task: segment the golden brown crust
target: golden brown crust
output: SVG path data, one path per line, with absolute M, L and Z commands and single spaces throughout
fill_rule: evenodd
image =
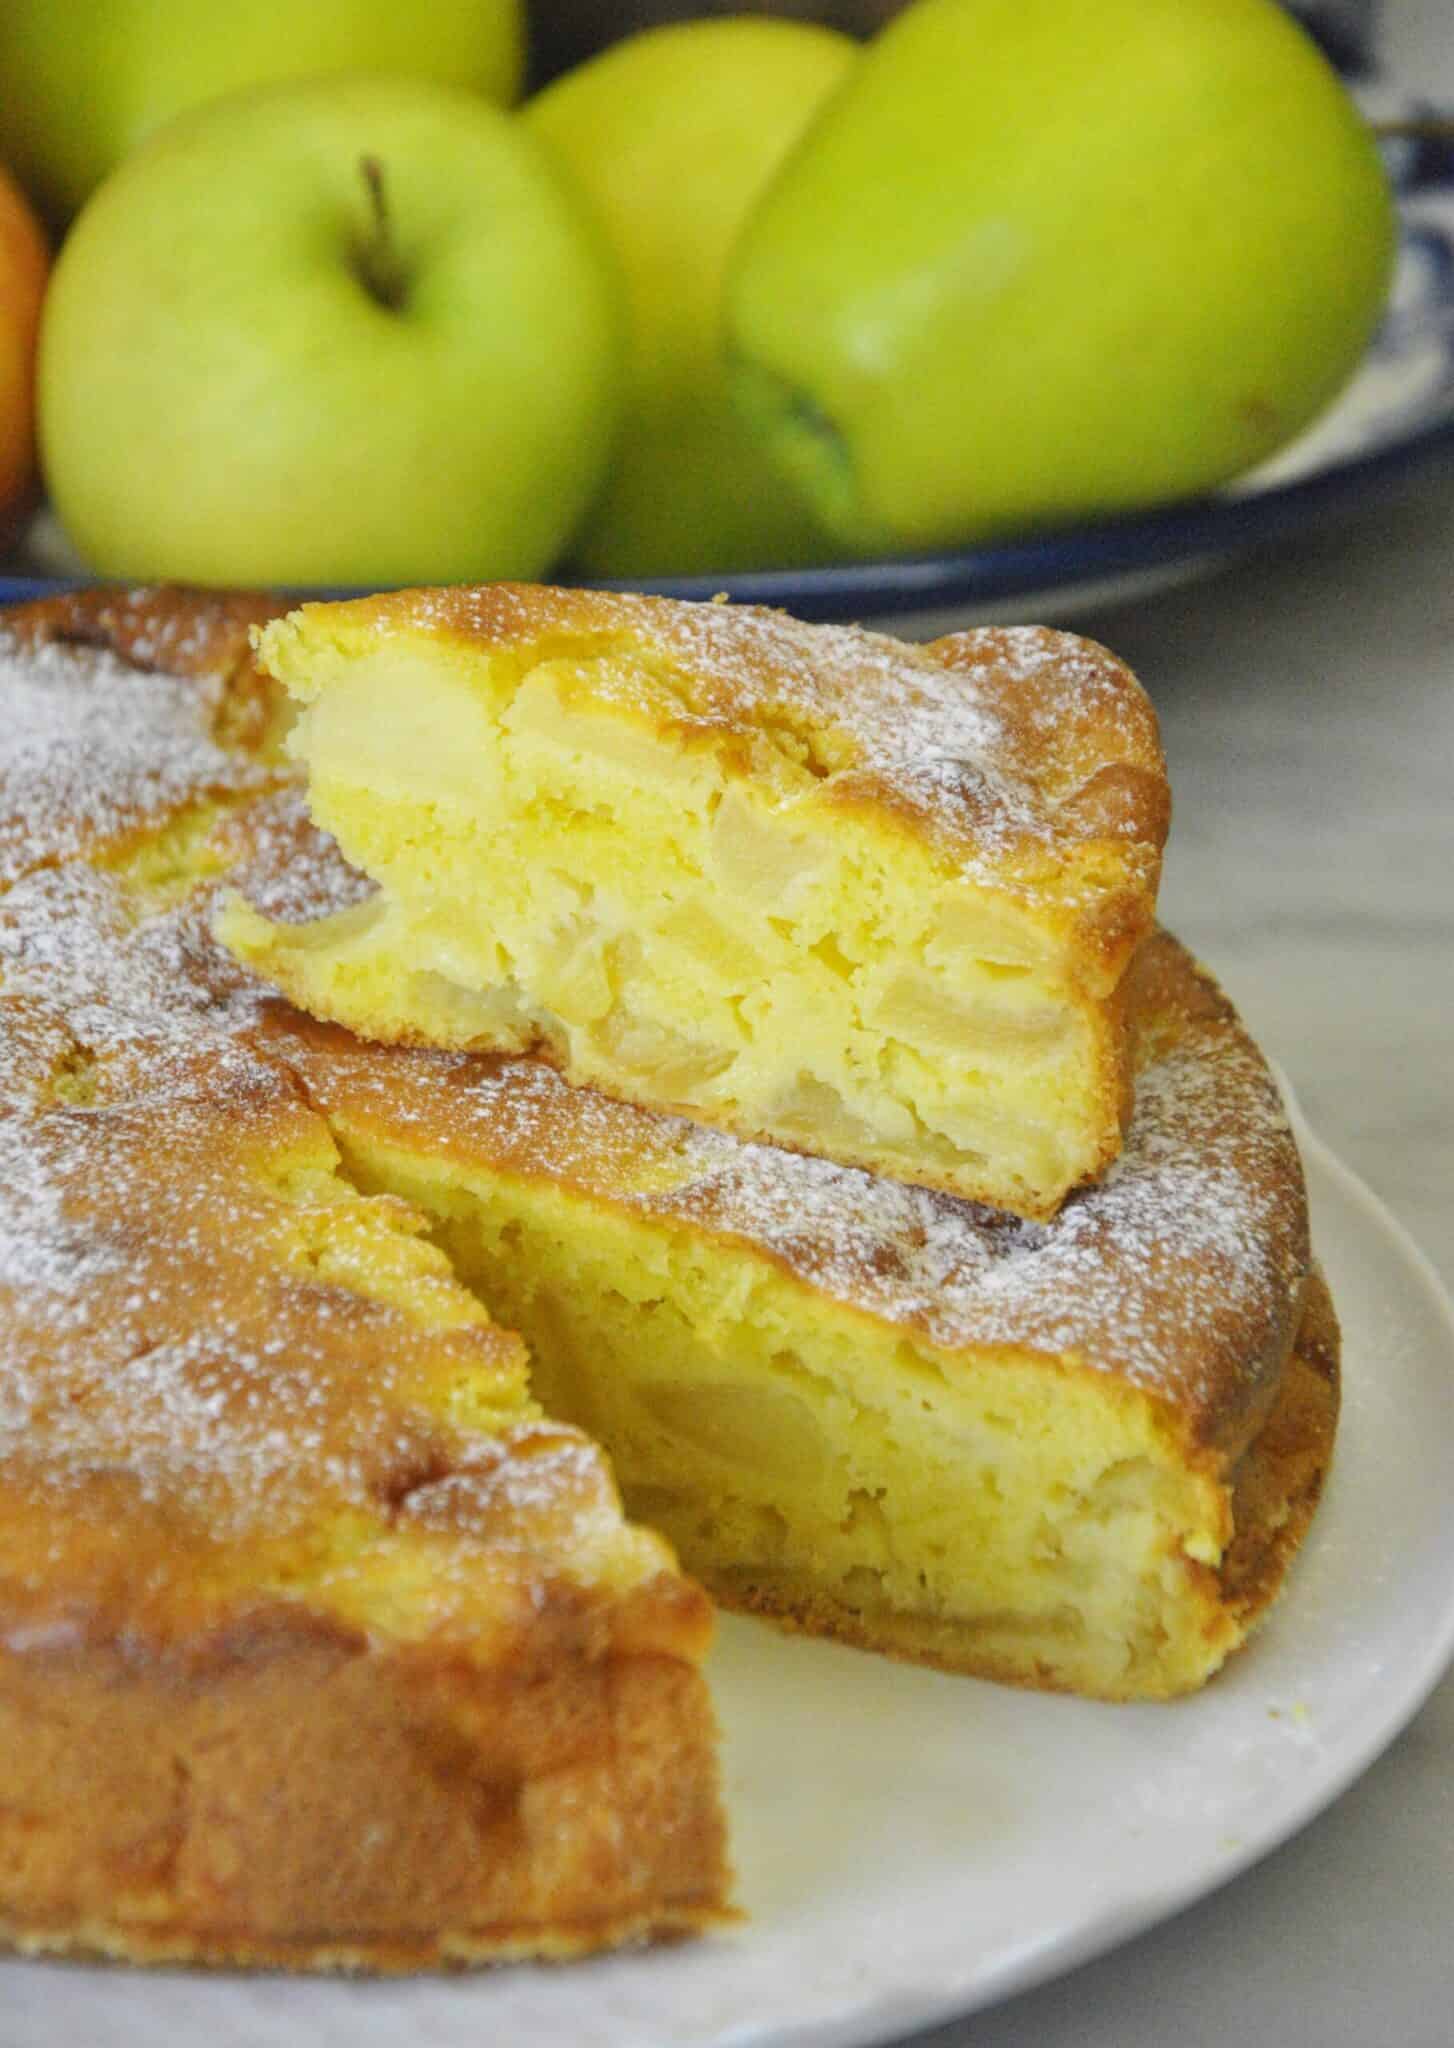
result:
M 945 667 L 972 678 L 979 696 L 1001 721 L 1006 754 L 1023 776 L 1037 778 L 1053 793 L 1065 830 L 1086 838 L 1119 838 L 1161 853 L 1170 826 L 1170 794 L 1154 708 L 1128 667 L 1099 642 L 1038 627 L 991 627 L 959 632 L 928 643 L 927 651 Z
M 1191 1046 L 1200 1048 L 1211 1087 L 1194 1148 L 1221 1168 L 1234 1149 L 1248 1196 L 1263 1220 L 1250 1269 L 1244 1266 L 1234 1285 L 1225 1274 L 1216 1283 L 1212 1329 L 1183 1331 L 1183 1357 L 1209 1338 L 1223 1347 L 1223 1370 L 1201 1375 L 1174 1373 L 1165 1390 L 1183 1422 L 1187 1439 L 1225 1468 L 1256 1438 L 1279 1390 L 1282 1370 L 1300 1330 L 1312 1262 L 1306 1192 L 1300 1153 L 1284 1113 L 1279 1088 L 1231 1002 L 1210 974 L 1163 930 L 1143 943 L 1127 977 L 1125 997 L 1132 1022 L 1135 1067 L 1139 1073 L 1157 1073 L 1169 1053 Z M 1198 1287 L 1196 1305 L 1204 1306 L 1206 1289 Z
M 1162 856 L 1171 823 L 1171 796 L 1155 710 L 1131 671 L 1100 643 L 1041 627 L 979 628 L 930 642 L 927 651 L 947 668 L 965 676 L 1000 724 L 1005 757 L 1019 775 L 1038 784 L 1053 801 L 1057 833 L 1066 847 L 1118 847 L 1125 859 L 1117 884 L 1097 891 L 1080 912 L 1077 935 L 1086 960 L 1085 981 L 1099 993 L 1115 990 L 1121 972 L 1153 925 Z M 1114 1078 L 1124 1087 L 1130 1079 L 1125 1063 Z
M 714 1728 L 700 1674 L 672 1657 L 559 1658 L 539 1674 L 490 1671 L 428 1649 L 392 1649 L 280 1613 L 176 1665 L 115 1647 L 62 1645 L 0 1655 L 0 1937 L 21 1948 L 91 1950 L 133 1960 L 181 1960 L 301 1969 L 403 1970 L 524 1955 L 567 1955 L 720 1921 L 722 1828 L 714 1792 Z
M 113 653 L 130 667 L 192 678 L 230 677 L 242 669 L 254 669 L 249 634 L 284 609 L 277 601 L 258 594 L 187 589 L 175 586 L 138 588 L 118 586 L 71 591 L 11 609 L 4 616 L 5 631 L 26 647 L 59 644 L 88 647 Z
M 1320 1268 L 1314 1267 L 1309 1277 L 1299 1329 L 1269 1417 L 1237 1465 L 1233 1493 L 1234 1537 L 1219 1572 L 1221 1600 L 1245 1630 L 1262 1617 L 1282 1587 L 1290 1561 L 1302 1543 L 1329 1473 L 1341 1398 L 1341 1336 L 1332 1300 Z

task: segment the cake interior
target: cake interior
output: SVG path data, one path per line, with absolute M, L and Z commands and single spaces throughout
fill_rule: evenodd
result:
M 1021 890 L 948 854 L 911 821 L 849 794 L 830 740 L 783 726 L 727 736 L 693 714 L 688 682 L 660 652 L 620 635 L 556 635 L 536 648 L 488 652 L 397 630 L 384 648 L 272 642 L 285 680 L 296 666 L 308 697 L 289 744 L 309 770 L 311 811 L 381 888 L 373 902 L 311 927 L 273 926 L 237 906 L 223 935 L 305 1006 L 379 1039 L 516 1050 L 538 1045 L 571 1077 L 628 1100 L 677 1105 L 708 1122 L 1039 1214 L 1110 1156 L 1120 1116 L 1118 1022 L 1106 1009 L 1119 967 L 1089 970 L 1073 939 L 1083 905 L 1117 879 L 1118 851 L 1079 847 L 1072 881 L 1047 869 Z
M 608 1449 L 628 1510 L 668 1536 L 685 1564 L 721 1601 L 954 1669 L 1112 1698 L 1169 1696 L 1201 1684 L 1241 1636 L 1238 1622 L 1208 1598 L 1232 1531 L 1227 1493 L 1213 1465 L 1192 1470 L 1154 1403 L 1104 1376 L 1009 1352 L 967 1360 L 810 1291 L 763 1259 L 704 1233 L 670 1229 L 550 1183 L 466 1167 L 387 1143 L 336 1102 L 329 1115 L 353 1181 L 398 1193 L 429 1214 L 457 1273 L 531 1346 L 533 1384 L 548 1413 L 574 1422 Z

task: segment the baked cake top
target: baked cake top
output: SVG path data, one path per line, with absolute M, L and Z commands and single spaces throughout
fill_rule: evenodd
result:
M 263 661 L 289 670 L 289 685 L 304 701 L 329 685 L 329 644 L 354 654 L 416 635 L 534 664 L 560 653 L 576 659 L 621 650 L 633 660 L 596 671 L 592 689 L 611 694 L 615 708 L 690 744 L 727 745 L 791 788 L 816 780 L 823 800 L 846 807 L 874 806 L 939 845 L 958 868 L 1005 887 L 1053 887 L 1063 900 L 1092 900 L 1131 879 L 1153 891 L 1170 818 L 1169 795 L 1154 711 L 1129 669 L 1096 643 L 1038 627 L 984 628 L 919 646 L 855 627 L 805 624 L 779 611 L 730 603 L 690 604 L 644 595 L 502 584 L 397 592 L 326 607 L 307 605 L 266 629 Z M 1092 846 L 1115 849 L 1121 858 L 1110 871 L 1081 858 Z M 306 662 L 288 659 L 294 647 L 307 647 Z

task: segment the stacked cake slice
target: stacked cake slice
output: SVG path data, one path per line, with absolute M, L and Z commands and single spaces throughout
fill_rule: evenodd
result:
M 855 629 L 804 626 L 776 612 L 495 585 L 306 608 L 266 629 L 261 659 L 302 707 L 291 748 L 307 769 L 311 814 L 381 888 L 370 904 L 339 923 L 289 932 L 233 920 L 228 940 L 299 1002 L 376 1040 L 539 1053 L 573 1082 L 731 1131 L 1039 1216 L 1113 1160 L 1129 1106 L 1129 1035 L 1120 993 L 1127 964 L 1151 922 L 1169 804 L 1154 718 L 1134 678 L 1102 648 L 1039 630 L 963 634 L 924 650 Z
M 86 596 L 15 615 L 0 654 L 0 1718 L 0 1926 L 22 1944 L 327 1967 L 566 1952 L 721 1919 L 727 1890 L 703 1658 L 709 1614 L 667 1547 L 724 1603 L 946 1668 L 1114 1698 L 1169 1696 L 1207 1679 L 1272 1600 L 1318 1496 L 1337 1418 L 1337 1330 L 1310 1256 L 1299 1160 L 1266 1068 L 1221 995 L 1152 918 L 1167 795 L 1152 715 L 1132 678 L 1098 647 L 1040 631 L 970 633 L 926 649 L 721 606 L 497 588 L 308 608 L 245 642 L 266 607 L 162 595 Z

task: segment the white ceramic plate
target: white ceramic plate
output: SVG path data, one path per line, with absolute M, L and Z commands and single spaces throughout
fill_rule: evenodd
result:
M 1445 1450 L 1454 1435 L 1454 1313 L 1426 1261 L 1374 1198 L 1304 1130 L 1317 1241 L 1346 1333 L 1344 1406 L 1333 1482 L 1286 1596 L 1255 1643 L 1201 1696 L 1171 1707 L 1113 1707 L 1021 1694 L 898 1666 L 833 1646 L 788 1640 L 748 1621 L 726 1621 L 711 1673 L 726 1737 L 727 1791 L 748 1925 L 729 1937 L 561 1969 L 515 1969 L 473 1978 L 347 1983 L 159 1975 L 53 1964 L 0 1964 L 0 2037 L 8 2048 L 52 2048 L 60 2041 L 251 2048 L 484 2048 L 849 2048 L 888 2041 L 1040 1981 L 1124 1940 L 1234 1876 L 1312 1818 L 1369 1765 L 1424 1701 L 1454 1648 L 1454 1505 Z

